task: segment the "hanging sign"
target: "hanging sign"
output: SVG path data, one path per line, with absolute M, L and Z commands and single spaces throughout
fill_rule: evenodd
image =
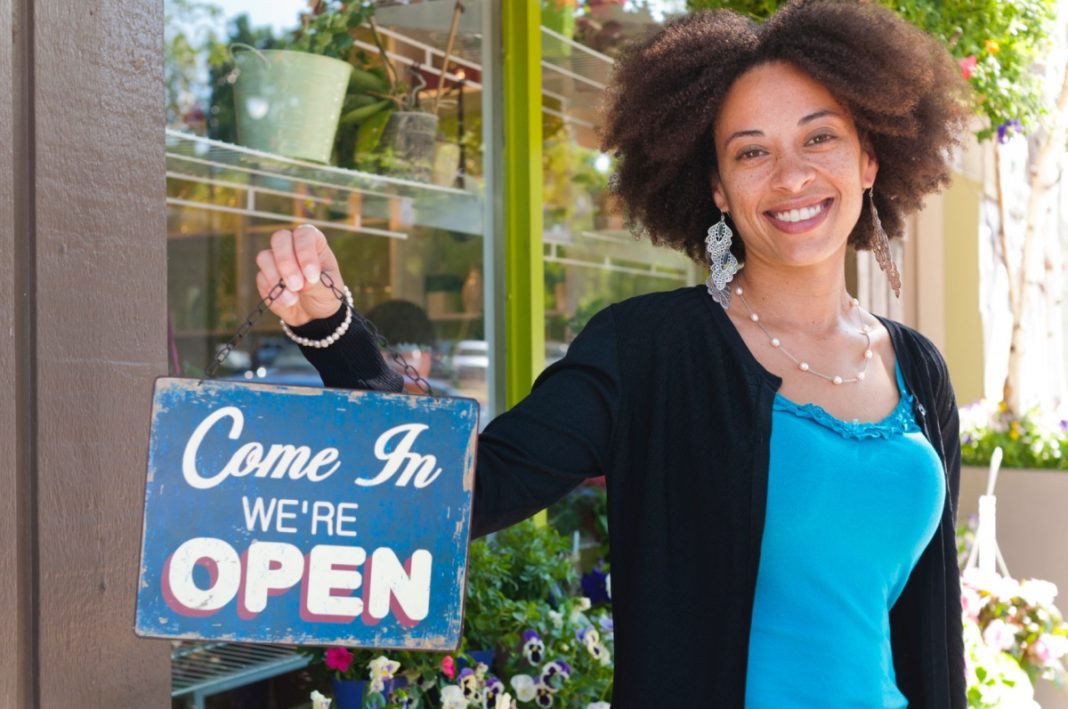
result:
M 449 650 L 459 645 L 479 408 L 474 400 L 160 377 L 155 383 L 135 631 L 144 636 L 274 643 Z

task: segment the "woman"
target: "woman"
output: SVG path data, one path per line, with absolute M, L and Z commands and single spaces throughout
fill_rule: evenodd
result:
M 790 5 L 760 27 L 730 12 L 701 13 L 672 22 L 621 57 L 610 93 L 604 143 L 620 160 L 615 189 L 652 240 L 678 248 L 710 265 L 709 285 L 640 297 L 611 306 L 594 317 L 564 358 L 540 376 L 528 398 L 489 424 L 479 441 L 474 530 L 479 535 L 518 521 L 551 503 L 587 477 L 607 474 L 616 642 L 614 707 L 963 707 L 965 703 L 959 591 L 954 530 L 959 473 L 958 416 L 944 361 L 929 341 L 909 329 L 866 313 L 845 291 L 846 244 L 875 249 L 896 289 L 898 277 L 887 257 L 886 238 L 901 236 L 904 215 L 949 180 L 948 157 L 965 118 L 959 72 L 939 44 L 876 5 L 816 1 Z M 273 309 L 306 344 L 333 336 L 348 314 L 318 281 L 323 270 L 338 280 L 336 261 L 319 231 L 306 227 L 276 233 L 258 261 L 261 294 L 282 277 L 289 289 Z M 354 326 L 325 348 L 304 347 L 328 386 L 397 388 L 363 332 Z

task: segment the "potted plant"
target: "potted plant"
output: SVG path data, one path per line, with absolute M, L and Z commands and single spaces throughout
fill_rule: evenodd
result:
M 339 120 L 354 70 L 348 59 L 353 46 L 351 31 L 371 17 L 372 8 L 360 2 L 348 3 L 321 0 L 313 12 L 304 16 L 302 27 L 290 41 L 282 44 L 280 49 L 259 50 L 247 45 L 232 45 L 237 74 L 234 86 L 234 94 L 238 139 L 241 144 L 263 151 L 324 163 L 329 161 Z
M 431 108 L 427 109 L 421 103 L 420 93 L 428 85 L 418 64 L 410 65 L 404 77 L 385 49 L 373 17 L 368 14 L 366 24 L 378 52 L 377 65 L 373 64 L 361 53 L 354 55 L 359 64 L 355 68 L 347 102 L 347 110 L 341 117 L 342 126 L 356 126 L 355 138 L 351 146 L 343 145 L 339 147 L 339 164 L 348 164 L 351 155 L 353 166 L 428 181 L 433 170 L 440 104 L 460 17 L 464 10 L 463 2 L 455 0 L 437 91 Z

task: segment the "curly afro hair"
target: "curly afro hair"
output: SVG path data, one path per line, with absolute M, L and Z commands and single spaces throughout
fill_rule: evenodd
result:
M 705 231 L 722 216 L 713 201 L 710 180 L 716 179 L 717 167 L 713 128 L 728 92 L 737 77 L 755 66 L 771 62 L 788 62 L 818 80 L 849 111 L 862 138 L 880 162 L 874 197 L 882 224 L 890 238 L 903 235 L 905 215 L 922 207 L 922 198 L 949 183 L 951 155 L 969 115 L 967 86 L 957 65 L 939 42 L 892 12 L 869 1 L 802 0 L 790 3 L 759 25 L 729 10 L 702 11 L 673 20 L 643 40 L 630 45 L 619 58 L 606 97 L 603 149 L 614 153 L 619 163 L 611 188 L 623 200 L 632 230 L 646 232 L 654 242 L 678 249 L 703 264 Z M 868 200 L 864 201 L 861 215 L 848 240 L 857 249 L 871 248 L 873 235 Z M 744 260 L 744 247 L 738 238 L 732 248 Z

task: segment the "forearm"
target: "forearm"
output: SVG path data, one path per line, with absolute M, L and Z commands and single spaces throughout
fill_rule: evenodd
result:
M 301 346 L 302 353 L 318 371 L 323 380 L 325 386 L 334 388 L 363 389 L 390 392 L 400 392 L 403 388 L 403 378 L 389 368 L 371 335 L 360 323 L 360 318 L 354 318 L 347 331 L 329 347 L 317 348 Z M 341 306 L 336 313 L 330 317 L 311 321 L 304 325 L 291 328 L 296 335 L 313 340 L 321 340 L 336 331 L 345 319 L 345 309 Z

